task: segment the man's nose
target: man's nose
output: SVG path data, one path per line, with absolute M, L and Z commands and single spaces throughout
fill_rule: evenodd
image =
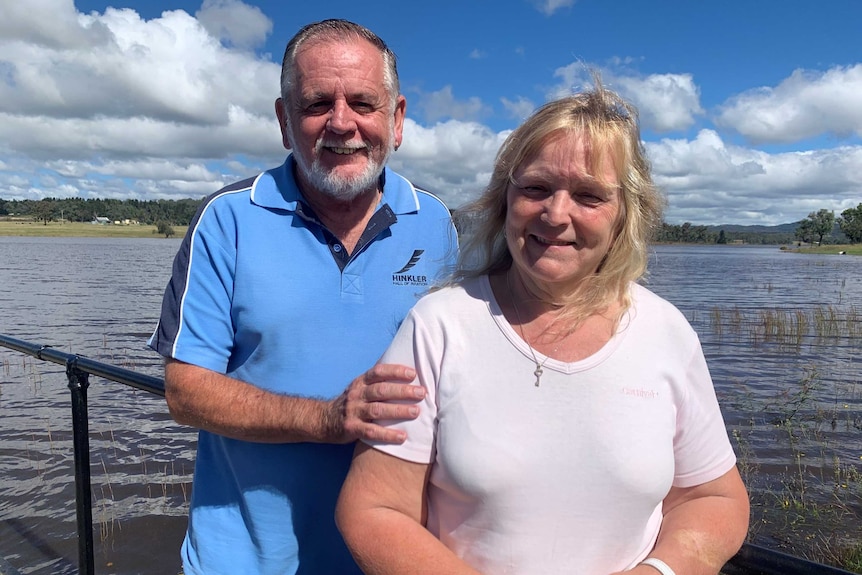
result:
M 356 125 L 354 117 L 354 112 L 346 102 L 338 99 L 333 105 L 327 125 L 327 128 L 334 133 L 343 134 L 356 130 Z

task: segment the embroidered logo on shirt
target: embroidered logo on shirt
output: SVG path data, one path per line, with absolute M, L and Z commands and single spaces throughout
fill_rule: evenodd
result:
M 417 250 L 419 249 L 413 251 L 413 253 L 406 265 L 394 274 L 402 274 L 408 271 L 416 265 L 424 251 L 425 250 Z
M 647 399 L 656 399 L 659 395 L 658 391 L 654 390 L 641 388 L 636 388 L 624 387 L 620 390 L 624 395 L 637 397 Z
M 394 285 L 410 285 L 423 286 L 428 284 L 427 277 L 423 275 L 419 275 L 405 274 L 410 270 L 418 263 L 425 250 L 416 249 L 405 265 L 399 270 L 392 275 L 392 281 Z

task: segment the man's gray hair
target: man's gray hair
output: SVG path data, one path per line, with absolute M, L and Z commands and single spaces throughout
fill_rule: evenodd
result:
M 283 58 L 281 77 L 281 96 L 286 107 L 292 102 L 292 91 L 295 85 L 295 61 L 297 53 L 305 42 L 330 41 L 342 41 L 350 39 L 363 39 L 371 43 L 380 51 L 384 66 L 384 86 L 388 94 L 392 109 L 394 109 L 400 90 L 395 54 L 379 36 L 364 26 L 343 19 L 329 19 L 305 25 L 288 43 Z

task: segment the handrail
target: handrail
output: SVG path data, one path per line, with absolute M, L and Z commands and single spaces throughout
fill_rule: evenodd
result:
M 83 575 L 94 575 L 94 542 L 92 516 L 92 500 L 87 402 L 87 390 L 91 374 L 161 396 L 165 395 L 163 380 L 76 355 L 61 352 L 48 345 L 35 344 L 0 334 L 0 345 L 29 355 L 41 360 L 65 365 L 68 384 L 71 394 L 75 480 L 76 490 L 76 510 L 78 545 L 78 559 L 79 573 Z
M 63 353 L 49 346 L 30 343 L 0 334 L 0 345 L 32 356 L 38 359 L 66 365 L 66 373 L 72 395 L 73 427 L 76 485 L 76 507 L 78 520 L 79 574 L 93 575 L 94 571 L 88 431 L 86 391 L 90 374 L 158 395 L 165 396 L 164 380 L 89 359 L 78 355 Z M 849 571 L 811 561 L 750 543 L 744 543 L 741 549 L 722 569 L 723 575 L 855 575 Z M 13 568 L 0 556 L 0 575 L 17 575 Z
M 70 360 L 74 361 L 76 367 L 84 372 L 145 391 L 161 396 L 165 395 L 164 380 L 111 365 L 103 363 L 80 356 L 61 352 L 49 345 L 34 344 L 0 334 L 0 345 L 29 355 L 41 360 L 66 365 Z

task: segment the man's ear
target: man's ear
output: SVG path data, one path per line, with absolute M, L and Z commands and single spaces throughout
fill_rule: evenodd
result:
M 406 111 L 406 99 L 403 95 L 399 95 L 395 106 L 393 127 L 394 143 L 394 147 L 396 150 L 401 146 L 403 137 L 403 128 Z
M 290 134 L 288 128 L 288 119 L 286 107 L 282 98 L 277 98 L 275 102 L 275 110 L 282 136 L 282 141 L 283 147 L 287 150 L 292 150 L 292 145 L 290 141 Z

